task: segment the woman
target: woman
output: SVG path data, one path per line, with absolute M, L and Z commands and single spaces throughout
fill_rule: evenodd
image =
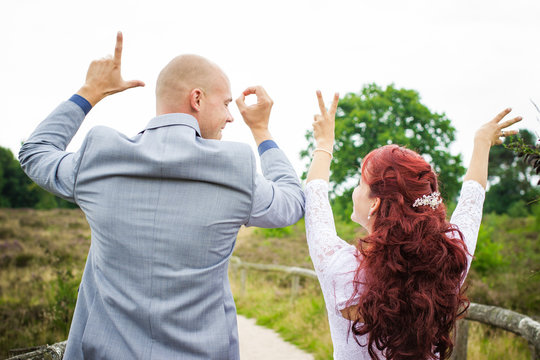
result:
M 325 109 L 321 93 L 317 92 L 321 114 L 316 116 L 313 124 L 316 146 L 307 179 L 306 191 L 306 232 L 311 257 L 321 285 L 327 307 L 335 359 L 439 359 L 448 358 L 453 346 L 451 332 L 456 320 L 467 309 L 468 301 L 461 288 L 469 267 L 476 244 L 486 187 L 489 151 L 491 146 L 503 143 L 500 138 L 518 132 L 501 130 L 522 119 L 501 120 L 512 110 L 506 109 L 476 132 L 471 163 L 465 176 L 460 198 L 450 222 L 446 221 L 446 211 L 438 192 L 437 177 L 429 164 L 417 153 L 396 145 L 388 145 L 372 151 L 363 159 L 360 182 L 352 196 L 354 210 L 350 218 L 365 228 L 369 234 L 354 247 L 337 236 L 328 199 L 329 172 L 334 141 L 334 121 L 339 95 L 335 95 L 329 111 Z

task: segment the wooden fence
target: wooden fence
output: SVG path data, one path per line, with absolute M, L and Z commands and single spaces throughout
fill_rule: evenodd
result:
M 468 321 L 475 321 L 494 326 L 516 334 L 526 339 L 531 350 L 531 359 L 536 360 L 540 359 L 540 322 L 536 321 L 529 317 L 507 309 L 474 303 L 471 303 L 464 321 L 462 320 L 458 321 L 456 344 L 451 360 L 466 360 L 467 356 L 468 328 Z M 248 263 L 243 261 L 239 258 L 234 256 L 230 259 L 232 267 L 240 270 L 240 280 L 241 284 L 240 295 L 244 294 L 246 290 L 247 270 L 251 269 L 263 271 L 280 272 L 291 275 L 291 298 L 294 299 L 298 293 L 299 281 L 299 277 L 305 277 L 317 279 L 316 273 L 312 270 L 298 267 L 289 267 L 281 265 Z

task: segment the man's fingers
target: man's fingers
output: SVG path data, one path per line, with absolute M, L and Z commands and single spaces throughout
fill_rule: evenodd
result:
M 511 108 L 506 108 L 497 115 L 495 117 L 492 121 L 496 123 L 497 123 L 503 119 L 507 114 L 511 112 Z
M 121 59 L 123 46 L 123 37 L 122 32 L 119 31 L 117 34 L 116 43 L 114 54 L 114 63 L 118 65 L 121 63 Z
M 261 86 L 251 86 L 244 90 L 243 94 L 246 96 L 249 95 L 254 94 L 258 96 L 267 96 L 267 94 L 263 87 Z
M 323 98 L 322 99 L 322 94 L 320 90 L 317 90 L 316 93 L 319 106 L 321 113 L 321 115 L 325 115 L 327 111 L 326 110 Z
M 249 87 L 244 90 L 242 94 L 244 95 L 244 97 L 249 95 L 256 94 L 257 94 L 257 87 L 253 86 L 254 87 Z
M 242 113 L 242 110 L 246 108 L 245 99 L 245 92 L 244 92 L 237 98 L 235 102 L 236 102 L 238 108 Z
M 337 110 L 337 108 L 339 100 L 339 93 L 336 92 L 334 95 L 333 101 L 331 105 L 329 113 L 333 116 L 334 116 Z
M 137 87 L 144 87 L 145 85 L 146 84 L 142 81 L 138 80 L 130 80 L 132 81 L 127 81 L 125 82 L 126 86 L 126 89 Z
M 273 103 L 272 100 L 267 93 L 265 89 L 261 86 L 252 86 L 243 91 L 243 95 L 246 96 L 254 94 L 256 95 L 258 104 L 265 103 L 270 102 L 268 103 Z

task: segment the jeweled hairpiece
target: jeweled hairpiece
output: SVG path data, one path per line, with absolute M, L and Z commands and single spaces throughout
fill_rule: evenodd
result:
M 434 192 L 429 195 L 424 195 L 420 198 L 416 199 L 413 205 L 411 206 L 416 207 L 417 207 L 425 205 L 429 205 L 432 209 L 436 209 L 441 202 L 442 204 L 442 200 L 440 197 L 440 193 L 438 192 Z

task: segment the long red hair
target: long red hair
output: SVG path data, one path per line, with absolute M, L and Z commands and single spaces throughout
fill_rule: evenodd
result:
M 358 242 L 359 264 L 355 276 L 355 292 L 349 302 L 360 319 L 352 322 L 351 329 L 356 341 L 362 346 L 367 346 L 372 358 L 378 359 L 376 348 L 388 359 L 444 359 L 449 357 L 453 348 L 453 339 L 451 333 L 457 319 L 465 312 L 469 305 L 461 285 L 466 275 L 467 264 L 466 249 L 462 233 L 446 220 L 446 208 L 442 203 L 435 209 L 429 206 L 412 207 L 416 199 L 438 191 L 437 177 L 429 164 L 419 155 L 413 151 L 396 145 L 387 145 L 369 153 L 363 160 L 361 178 L 370 187 L 370 197 L 378 197 L 381 201 L 374 220 L 372 233 Z M 358 337 L 367 334 L 368 338 L 367 344 L 360 344 Z

